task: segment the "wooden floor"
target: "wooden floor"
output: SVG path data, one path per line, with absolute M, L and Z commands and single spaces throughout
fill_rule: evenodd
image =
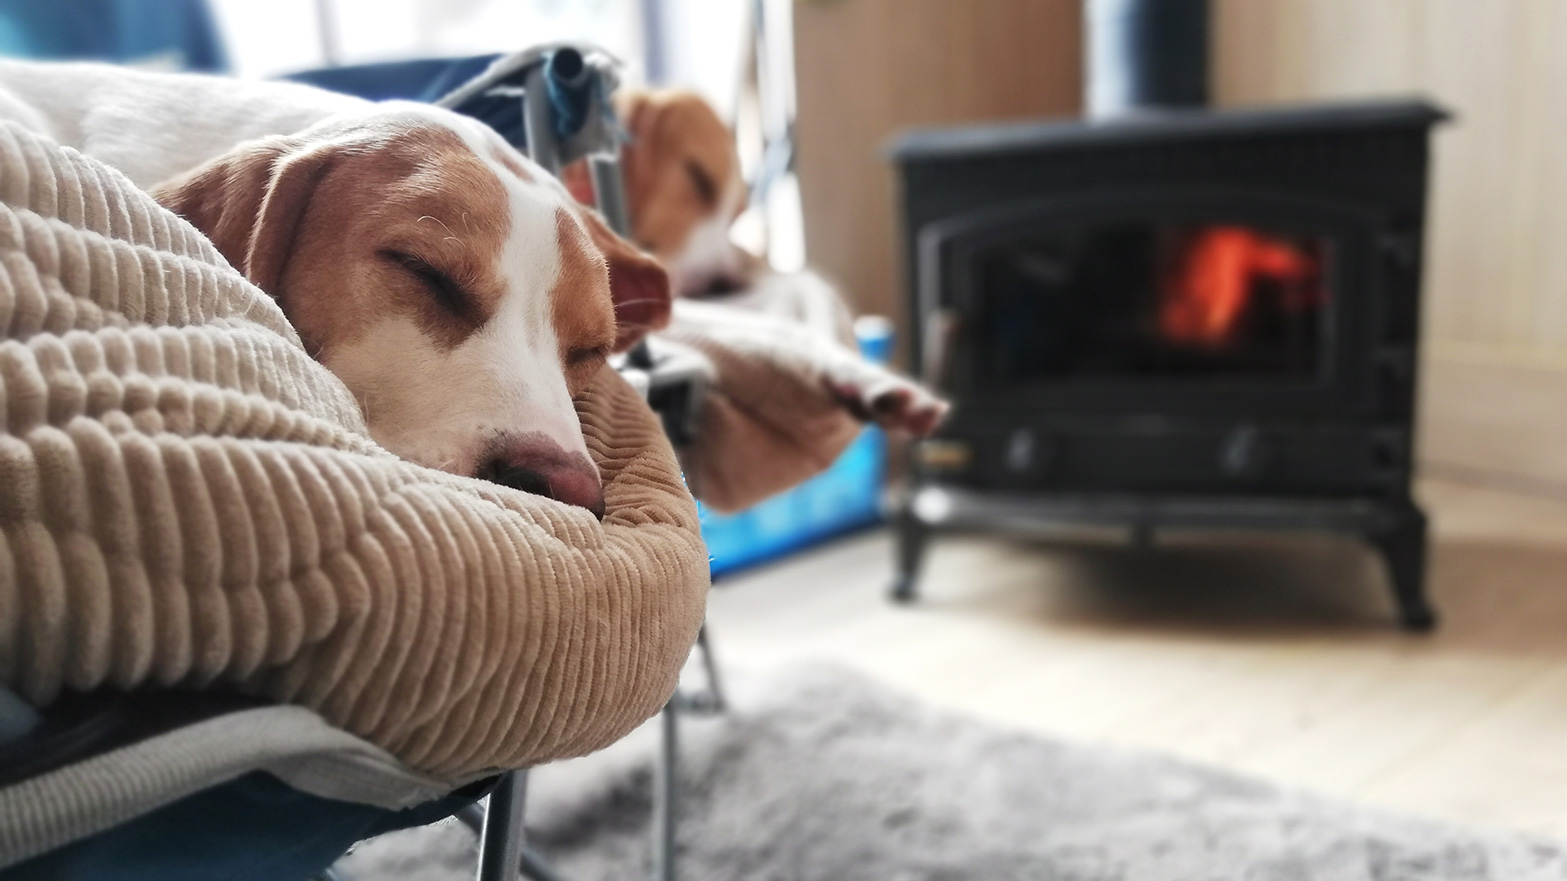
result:
M 719 657 L 731 669 L 760 670 L 803 659 L 837 661 L 942 705 L 1008 725 L 1066 737 L 1157 749 L 1333 794 L 1419 813 L 1567 835 L 1567 502 L 1431 481 L 1420 492 L 1437 524 L 1430 586 L 1443 622 L 1434 636 L 1410 636 L 1396 631 L 1378 561 L 1354 543 L 1326 538 L 1190 538 L 1139 552 L 1103 543 L 968 537 L 941 538 L 928 560 L 922 600 L 910 608 L 884 600 L 891 542 L 884 532 L 855 537 L 715 587 L 709 618 Z

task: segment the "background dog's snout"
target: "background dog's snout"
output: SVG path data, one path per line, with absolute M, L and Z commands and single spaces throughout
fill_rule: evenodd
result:
M 606 510 L 601 479 L 596 467 L 581 453 L 569 454 L 551 440 L 535 437 L 523 439 L 506 439 L 496 446 L 487 461 L 482 463 L 476 477 L 518 490 L 543 496 L 586 509 L 601 518 Z

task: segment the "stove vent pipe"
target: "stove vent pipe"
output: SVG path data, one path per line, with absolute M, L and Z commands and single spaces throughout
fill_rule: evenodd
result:
M 1091 117 L 1104 117 L 1165 108 L 1198 107 L 1207 105 L 1208 57 L 1208 0 L 1084 0 L 1085 54 L 1085 104 Z

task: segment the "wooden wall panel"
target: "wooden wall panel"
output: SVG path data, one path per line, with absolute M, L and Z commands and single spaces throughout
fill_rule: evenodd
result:
M 803 0 L 794 6 L 798 116 L 797 123 L 798 164 L 809 263 L 841 283 L 857 312 L 904 317 L 894 178 L 881 149 L 896 132 L 913 126 L 1077 114 L 1081 104 L 1081 3 L 1077 0 Z

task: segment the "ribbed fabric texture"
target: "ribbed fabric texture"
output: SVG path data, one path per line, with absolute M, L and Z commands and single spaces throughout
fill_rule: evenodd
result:
M 579 408 L 588 444 L 604 475 L 608 514 L 601 523 L 581 509 L 407 464 L 373 445 L 348 390 L 307 355 L 277 307 L 230 268 L 202 236 L 109 169 L 7 123 L 0 123 L 0 644 L 0 682 L 39 707 L 67 688 L 223 685 L 309 708 L 424 774 L 446 781 L 588 752 L 610 743 L 656 711 L 672 691 L 703 614 L 708 569 L 694 508 L 655 415 L 609 370 Z

